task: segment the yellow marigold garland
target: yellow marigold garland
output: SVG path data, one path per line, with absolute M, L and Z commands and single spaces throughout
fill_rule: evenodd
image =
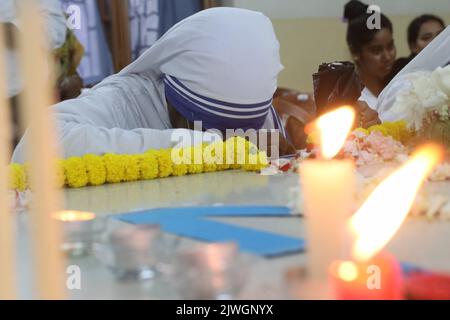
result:
M 189 148 L 186 150 L 188 154 L 189 163 L 188 168 L 188 173 L 193 174 L 200 173 L 204 172 L 203 163 L 203 150 L 202 146 L 197 146 Z
M 25 172 L 25 167 L 19 164 L 10 164 L 10 174 L 9 187 L 12 189 L 16 189 L 20 191 L 24 191 L 28 187 L 26 171 Z
M 140 176 L 140 159 L 138 156 L 134 155 L 124 155 L 123 158 L 125 166 L 125 176 L 124 181 L 128 182 L 135 181 L 139 180 Z
M 125 180 L 125 164 L 123 159 L 124 155 L 110 154 L 105 154 L 103 157 L 106 169 L 106 182 L 111 183 L 117 183 Z
M 379 125 L 375 125 L 368 128 L 367 131 L 370 133 L 375 131 L 379 131 L 381 133 L 385 136 L 389 136 L 398 141 L 403 143 L 407 142 L 407 140 L 411 138 L 412 132 L 408 129 L 405 121 L 398 121 L 394 122 L 385 122 Z
M 217 164 L 218 162 L 216 158 L 215 152 L 215 148 L 216 144 L 212 144 L 208 145 L 209 144 L 204 144 L 203 147 L 203 168 L 204 172 L 212 172 L 217 171 Z
M 152 153 L 145 153 L 145 154 L 138 156 L 140 161 L 140 169 L 141 179 L 144 180 L 149 180 L 154 179 L 158 177 L 158 161 L 156 155 Z
M 88 154 L 83 157 L 85 162 L 89 183 L 91 185 L 95 186 L 104 184 L 106 181 L 106 170 L 104 162 L 102 157 L 97 155 Z
M 150 153 L 154 153 L 157 158 L 159 171 L 158 176 L 160 178 L 164 178 L 169 176 L 172 175 L 173 171 L 173 165 L 171 155 L 171 150 L 161 149 L 159 152 L 151 150 Z
M 260 151 L 253 145 L 245 139 L 240 137 L 235 137 L 223 142 L 217 142 L 213 144 L 177 149 L 150 150 L 143 154 L 131 155 L 106 154 L 102 156 L 88 154 L 82 157 L 73 157 L 57 161 L 58 167 L 57 185 L 75 188 L 83 187 L 89 185 L 94 186 L 106 183 L 113 183 L 160 178 L 205 172 L 210 172 L 232 168 L 250 171 L 256 171 L 268 165 L 266 153 Z M 28 188 L 28 165 L 10 164 L 10 188 L 22 191 Z
M 187 160 L 190 149 L 186 150 L 181 148 L 175 148 L 177 149 L 172 149 L 171 153 L 172 159 L 177 159 L 177 161 L 173 161 L 173 175 L 176 176 L 182 176 L 187 174 L 188 172 L 188 165 L 186 164 L 190 163 Z M 179 158 L 174 158 L 177 157 Z
M 88 183 L 88 177 L 85 162 L 83 158 L 77 157 L 72 157 L 67 159 L 63 162 L 63 166 L 64 172 L 66 178 L 65 180 L 68 186 L 74 188 L 85 187 Z
M 265 167 L 269 164 L 268 161 L 267 157 L 266 152 L 263 151 L 259 152 L 255 146 L 251 146 L 248 155 L 249 157 L 249 161 L 248 161 L 244 164 L 242 168 L 246 171 L 256 171 L 261 169 L 259 168 Z
M 217 143 L 219 152 L 223 153 L 221 154 L 222 155 L 218 154 L 215 155 L 217 160 L 218 160 L 217 169 L 221 171 L 230 169 L 231 167 L 230 163 L 227 163 L 227 150 L 225 146 L 226 146 L 224 142 L 219 142 Z

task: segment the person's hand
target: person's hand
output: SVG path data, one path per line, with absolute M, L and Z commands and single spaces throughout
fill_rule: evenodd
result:
M 362 101 L 358 101 L 357 103 L 356 114 L 357 126 L 365 128 L 367 128 L 374 125 L 380 124 L 381 122 L 378 116 L 378 113 L 369 107 L 366 102 Z

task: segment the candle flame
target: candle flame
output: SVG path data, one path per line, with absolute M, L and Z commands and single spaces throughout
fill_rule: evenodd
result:
M 413 204 L 416 195 L 419 190 L 422 183 L 431 172 L 435 165 L 440 162 L 443 156 L 443 150 L 438 146 L 430 144 L 422 147 L 400 168 L 379 184 L 361 207 L 350 220 L 350 227 L 356 236 L 356 240 L 353 247 L 353 257 L 359 261 L 366 261 L 370 259 L 380 251 L 389 241 L 400 227 L 405 219 Z
M 358 276 L 358 269 L 355 263 L 350 261 L 346 261 L 341 263 L 340 263 L 338 267 L 337 273 L 340 279 L 345 280 L 343 281 L 350 282 L 356 280 Z
M 353 108 L 349 106 L 343 106 L 318 118 L 315 125 L 319 131 L 321 150 L 321 154 L 324 158 L 329 159 L 333 158 L 340 150 L 344 144 L 353 125 L 355 114 Z
M 67 210 L 61 210 L 63 211 L 59 211 L 54 215 L 55 219 L 59 220 L 63 222 L 75 222 L 92 220 L 95 218 L 95 214 L 90 212 L 77 211 Z

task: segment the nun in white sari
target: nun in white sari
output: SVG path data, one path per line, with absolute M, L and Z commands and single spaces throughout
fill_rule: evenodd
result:
M 211 141 L 213 134 L 177 128 L 171 121 L 169 114 L 171 106 L 188 122 L 201 121 L 204 129 L 278 129 L 283 130 L 272 106 L 272 98 L 277 86 L 277 77 L 282 68 L 279 53 L 279 45 L 270 20 L 261 13 L 237 8 L 215 8 L 202 11 L 182 21 L 173 27 L 137 60 L 117 74 L 106 79 L 77 99 L 65 101 L 53 107 L 59 132 L 59 141 L 64 157 L 109 153 L 128 154 L 138 154 L 152 148 L 167 148 L 179 143 L 172 139 L 174 130 L 201 141 Z M 26 134 L 14 152 L 13 162 L 24 162 L 23 152 Z
M 378 99 L 378 102 L 376 110 L 382 122 L 391 121 L 395 121 L 403 119 L 404 115 L 396 112 L 393 106 L 399 93 L 403 91 L 411 88 L 411 83 L 408 79 L 409 74 L 418 71 L 433 71 L 439 67 L 444 67 L 450 63 L 450 26 L 449 26 L 437 37 L 410 62 L 406 67 L 401 70 L 381 93 Z

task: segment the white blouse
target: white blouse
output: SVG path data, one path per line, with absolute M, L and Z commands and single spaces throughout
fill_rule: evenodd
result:
M 361 93 L 361 95 L 358 101 L 362 101 L 366 102 L 371 109 L 375 111 L 377 111 L 378 97 L 373 94 L 366 86 Z

